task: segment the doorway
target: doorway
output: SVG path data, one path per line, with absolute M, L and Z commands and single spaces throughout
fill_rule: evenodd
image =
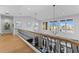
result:
M 11 16 L 6 16 L 2 15 L 1 18 L 1 24 L 2 28 L 1 26 L 2 30 L 2 34 L 6 34 L 9 33 L 13 34 L 14 25 L 13 24 L 13 17 Z

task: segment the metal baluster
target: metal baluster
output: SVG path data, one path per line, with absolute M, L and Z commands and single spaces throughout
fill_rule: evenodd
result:
M 67 47 L 67 51 L 65 52 L 70 53 L 72 53 L 72 44 L 67 42 L 67 46 L 65 47 Z
M 79 46 L 77 46 L 77 51 L 79 54 Z
M 50 53 L 49 41 L 49 38 L 47 36 L 46 41 L 47 52 Z
M 60 43 L 60 52 L 62 53 L 66 53 L 66 42 L 62 41 Z
M 67 42 L 65 42 L 66 46 L 66 50 L 65 50 L 67 54 Z
M 38 36 L 36 34 L 35 43 L 35 47 L 38 48 Z
M 55 54 L 56 52 L 56 40 L 54 38 L 54 47 L 53 50 Z
M 67 48 L 66 47 L 67 43 L 65 41 L 64 53 L 66 53 Z
M 71 43 L 72 54 L 74 52 L 73 49 L 73 47 Z
M 45 37 L 45 48 L 46 52 L 48 52 L 47 41 L 47 37 Z
M 52 47 L 51 53 L 54 53 L 54 47 L 55 43 L 53 39 L 51 39 L 51 43 Z
M 49 49 L 48 47 L 50 54 L 52 51 L 52 40 L 49 36 L 48 40 L 49 42 Z
M 56 40 L 56 52 L 59 53 L 60 53 L 60 41 L 58 40 Z
M 46 45 L 45 47 L 46 43 L 46 40 L 44 38 L 44 49 L 46 49 Z
M 43 36 L 43 47 L 42 51 L 45 53 L 47 51 L 46 48 L 45 43 L 46 45 L 46 37 Z
M 34 33 L 32 45 L 35 46 L 35 39 L 36 35 Z
M 64 53 L 64 43 L 62 42 L 60 42 L 60 53 Z
M 42 35 L 39 35 L 39 41 L 38 45 L 40 46 L 38 48 L 41 52 L 43 48 L 43 40 Z
M 41 52 L 42 50 L 42 35 L 39 35 L 39 41 L 38 45 L 40 46 L 38 48 Z
M 77 53 L 77 46 L 73 44 L 72 45 L 72 51 L 73 53 Z
M 48 42 L 47 43 L 47 47 L 48 45 L 47 49 L 49 53 L 52 53 L 52 38 L 51 40 L 48 36 L 47 40 Z
M 52 44 L 52 48 L 51 53 L 55 52 L 53 50 L 53 39 L 51 40 Z
M 43 36 L 41 36 L 41 47 L 43 50 Z
M 41 46 L 41 42 L 40 35 L 38 35 L 38 48 L 39 50 Z

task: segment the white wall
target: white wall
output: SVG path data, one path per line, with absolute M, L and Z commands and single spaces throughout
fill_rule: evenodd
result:
M 2 33 L 1 30 L 1 15 L 0 18 L 0 35 Z
M 36 31 L 40 30 L 40 20 L 34 20 L 36 19 L 29 16 L 17 16 L 13 19 L 15 19 L 15 24 L 16 26 L 15 27 L 20 29 L 24 29 L 29 30 Z M 18 26 L 17 24 L 18 22 Z M 36 28 L 36 29 L 35 30 L 35 28 Z
M 79 5 L 56 5 L 55 8 L 55 16 L 58 17 L 69 16 L 79 14 Z

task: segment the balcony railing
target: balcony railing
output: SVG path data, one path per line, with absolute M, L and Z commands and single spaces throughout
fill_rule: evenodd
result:
M 41 52 L 44 53 L 78 53 L 79 51 L 79 42 L 75 41 L 74 41 L 71 39 L 63 38 L 65 37 L 54 36 L 46 34 L 34 32 L 31 31 L 18 29 L 18 33 L 20 33 L 22 37 L 26 40 L 33 46 Z

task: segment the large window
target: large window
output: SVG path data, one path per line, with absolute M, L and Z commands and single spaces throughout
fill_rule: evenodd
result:
M 62 20 L 60 21 L 60 25 L 63 31 L 64 30 L 73 30 L 76 24 L 72 19 L 68 19 L 66 20 Z
M 70 32 L 68 31 L 73 32 L 74 31 L 76 24 L 73 20 L 74 19 L 66 19 L 66 20 L 54 21 L 52 21 L 48 22 L 48 29 L 52 31 L 53 30 L 58 31 L 62 31 L 65 32 L 63 31 L 68 32 L 66 31 Z
M 74 19 L 67 19 L 65 20 L 55 21 L 43 22 L 43 26 L 42 24 L 43 28 L 43 30 L 51 30 L 51 31 L 55 30 L 56 31 L 60 31 L 65 32 L 63 31 L 68 32 L 66 31 L 70 32 L 68 31 L 73 32 L 74 31 L 76 24 L 73 20 Z
M 49 23 L 48 21 L 48 26 L 49 30 L 54 30 L 59 28 L 59 22 L 55 21 L 50 21 Z

